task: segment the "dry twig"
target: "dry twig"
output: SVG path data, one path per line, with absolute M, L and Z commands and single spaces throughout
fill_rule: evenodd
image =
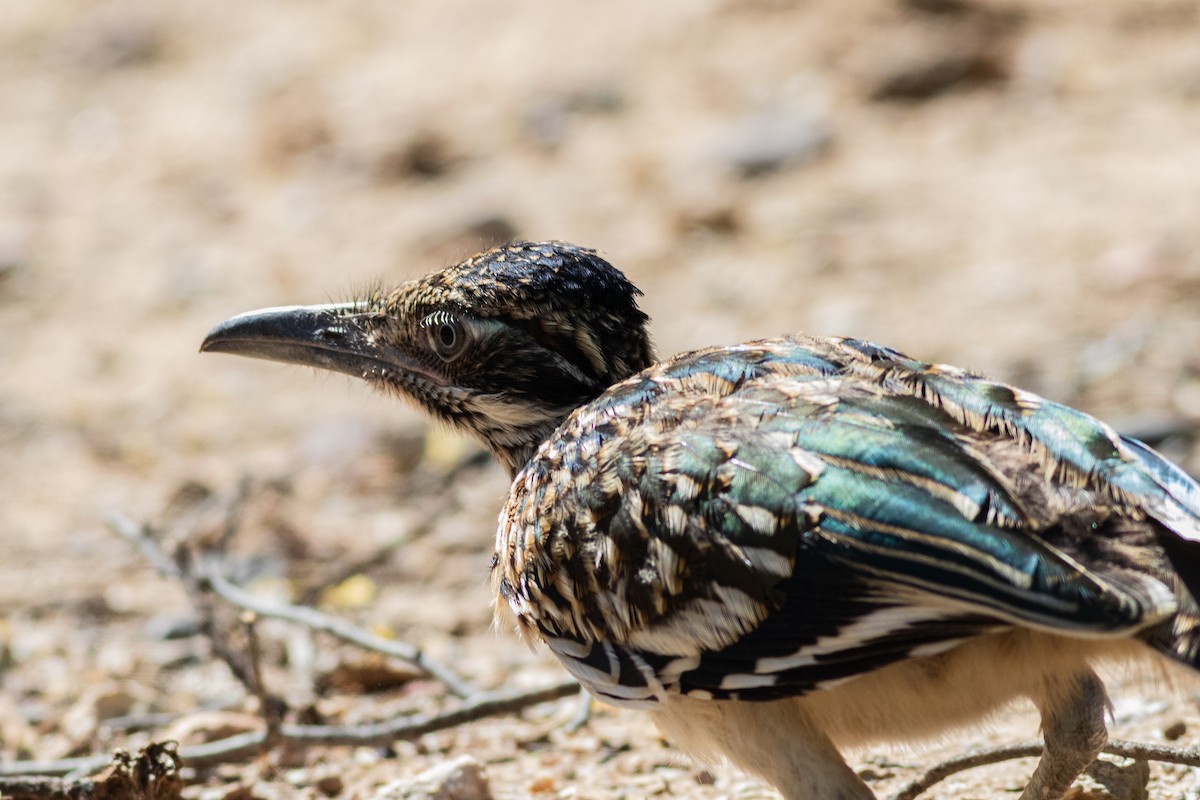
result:
M 959 772 L 1008 760 L 1040 756 L 1043 749 L 1043 742 L 1039 740 L 1028 740 L 1019 743 L 969 752 L 942 762 L 932 767 L 920 776 L 904 786 L 893 795 L 892 800 L 913 800 L 939 782 Z M 1200 748 L 1182 748 L 1165 745 L 1147 744 L 1123 740 L 1110 740 L 1101 752 L 1137 760 L 1156 761 L 1196 766 L 1200 766 Z
M 139 526 L 124 515 L 112 515 L 108 523 L 114 531 L 137 546 L 159 570 L 169 577 L 186 580 L 189 574 L 200 571 L 202 579 L 201 587 L 204 594 L 209 590 L 237 607 L 264 617 L 281 619 L 299 624 L 312 630 L 327 633 L 355 645 L 408 663 L 424 674 L 441 682 L 456 696 L 465 699 L 478 691 L 453 670 L 423 653 L 421 649 L 407 643 L 382 638 L 344 620 L 325 614 L 314 608 L 275 602 L 258 597 L 227 580 L 211 558 L 180 563 L 180 557 L 172 559 L 162 552 L 149 526 Z M 170 564 L 170 572 L 164 572 L 163 564 Z
M 480 692 L 457 708 L 431 715 L 417 715 L 371 724 L 349 726 L 284 724 L 280 726 L 278 743 L 298 747 L 360 746 L 385 746 L 396 741 L 410 741 L 426 734 L 448 729 L 487 717 L 515 713 L 531 706 L 573 695 L 578 691 L 578 684 L 571 679 L 536 689 L 506 692 Z M 186 767 L 203 768 L 250 758 L 264 751 L 268 744 L 265 730 L 236 735 L 209 743 L 179 748 L 179 755 Z M 20 775 L 62 775 L 78 771 L 94 771 L 108 762 L 107 757 L 99 756 L 40 762 L 26 761 L 0 765 L 0 777 Z
M 297 623 L 312 630 L 327 633 L 367 650 L 393 657 L 412 665 L 425 674 L 443 683 L 452 693 L 461 698 L 469 697 L 478 691 L 448 667 L 425 655 L 419 648 L 407 643 L 383 638 L 350 623 L 310 607 L 278 603 L 258 597 L 233 584 L 216 571 L 209 571 L 207 576 L 208 584 L 212 591 L 234 605 L 263 617 L 277 618 Z
M 264 747 L 273 747 L 279 739 L 279 732 L 287 708 L 282 699 L 272 693 L 267 689 L 262 676 L 261 661 L 261 649 L 256 626 L 257 616 L 252 612 L 244 610 L 242 617 L 247 639 L 247 648 L 250 667 L 251 688 L 259 703 L 259 712 L 266 725 Z
M 219 552 L 236 531 L 238 514 L 248 496 L 244 486 L 225 507 L 225 525 L 216 547 L 202 548 L 187 538 L 170 554 L 164 551 L 152 526 L 139 525 L 123 515 L 114 515 L 108 522 L 114 531 L 134 544 L 162 574 L 181 581 L 200 618 L 201 627 L 217 653 L 247 690 L 258 697 L 263 710 L 264 729 L 178 750 L 187 767 L 202 768 L 252 757 L 280 744 L 293 747 L 336 746 L 383 746 L 491 716 L 514 713 L 536 704 L 556 700 L 579 692 L 576 681 L 567 680 L 533 690 L 490 692 L 475 688 L 449 668 L 423 654 L 420 649 L 409 644 L 383 639 L 347 622 L 306 607 L 272 602 L 255 596 L 230 582 L 221 570 Z M 286 708 L 281 698 L 268 692 L 262 681 L 254 618 L 269 617 L 290 621 L 332 635 L 363 648 L 405 661 L 443 684 L 463 701 L 460 706 L 435 714 L 417 715 L 376 723 L 350 726 L 290 724 L 282 721 Z M 0 764 L 0 775 L 58 775 L 98 769 L 108 762 L 105 757 Z M 248 636 L 246 653 L 232 647 L 219 621 L 214 596 L 243 611 L 242 623 Z

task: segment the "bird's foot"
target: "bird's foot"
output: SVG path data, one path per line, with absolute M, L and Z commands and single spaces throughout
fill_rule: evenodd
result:
M 1020 800 L 1060 800 L 1074 781 L 1096 758 L 1107 741 L 1105 714 L 1109 704 L 1103 685 L 1095 674 L 1090 670 L 1065 691 L 1060 687 L 1034 699 L 1042 714 L 1044 745 L 1042 757 L 1029 783 L 1020 796 Z

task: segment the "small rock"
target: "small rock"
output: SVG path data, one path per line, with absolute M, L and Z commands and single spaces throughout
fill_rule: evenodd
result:
M 1175 741 L 1179 739 L 1187 733 L 1187 726 L 1184 721 L 1178 720 L 1164 727 L 1161 732 L 1164 739 L 1168 741 Z
M 238 784 L 227 792 L 221 796 L 221 800 L 257 800 L 257 797 L 250 786 L 245 784 Z
M 4 225 L 0 225 L 0 290 L 33 262 L 30 245 L 30 238 L 25 232 L 12 229 Z
M 964 0 L 903 0 L 903 5 L 914 11 L 939 16 L 956 16 L 970 13 L 974 10 L 972 5 Z
M 723 143 L 717 147 L 717 159 L 743 178 L 755 178 L 812 161 L 827 152 L 833 140 L 832 130 L 822 116 L 810 110 L 784 107 L 775 107 L 745 116 L 734 122 Z
M 907 0 L 908 7 L 939 17 L 934 24 L 924 25 L 912 32 L 914 36 L 898 36 L 888 42 L 888 50 L 882 54 L 869 95 L 875 101 L 925 101 L 954 90 L 974 88 L 1009 81 L 1012 72 L 1017 34 L 1026 20 L 1022 12 L 948 0 Z
M 464 755 L 456 759 L 439 764 L 411 778 L 395 781 L 381 786 L 375 796 L 375 800 L 491 800 L 492 796 L 483 765 L 472 756 Z
M 930 99 L 957 88 L 964 88 L 1003 81 L 1008 77 L 1008 68 L 992 54 L 981 50 L 967 50 L 954 53 L 932 53 L 891 64 L 883 70 L 869 96 L 875 101 L 894 100 L 920 101 Z
M 1110 756 L 1104 756 L 1091 764 L 1066 794 L 1063 800 L 1148 800 L 1148 785 L 1150 774 L 1148 762 L 1140 760 L 1124 759 L 1109 760 Z
M 461 163 L 462 157 L 457 154 L 447 138 L 442 134 L 431 131 L 422 131 L 384 151 L 378 155 L 373 172 L 376 182 L 385 184 L 410 179 L 432 180 L 442 177 Z
M 704 232 L 723 237 L 736 235 L 743 227 L 742 221 L 736 209 L 729 205 L 719 203 L 700 205 L 682 210 L 677 217 L 676 226 L 680 233 Z
M 423 673 L 413 667 L 391 662 L 385 658 L 376 654 L 368 654 L 357 658 L 344 660 L 331 670 L 317 678 L 317 691 L 322 695 L 332 692 L 363 694 L 384 692 L 404 686 L 421 677 Z
M 540 149 L 550 151 L 559 147 L 565 139 L 571 115 L 565 105 L 559 101 L 545 101 L 539 103 L 526 112 L 524 123 L 525 132 L 531 142 Z
M 556 784 L 552 776 L 546 774 L 542 774 L 533 779 L 529 784 L 527 788 L 530 794 L 540 794 L 549 793 L 555 791 Z
M 570 94 L 566 99 L 566 105 L 571 111 L 581 114 L 614 114 L 623 111 L 626 105 L 625 97 L 616 87 L 608 86 L 596 86 L 579 90 Z
M 69 62 L 90 71 L 102 71 L 146 65 L 160 59 L 165 49 L 165 27 L 160 19 L 153 15 L 117 4 L 99 6 L 80 16 L 71 29 L 66 31 L 61 42 L 61 51 Z
M 619 113 L 625 106 L 625 97 L 613 87 L 595 87 L 548 98 L 542 98 L 528 110 L 525 116 L 525 131 L 532 143 L 541 149 L 551 151 L 559 147 L 565 139 L 572 119 L 577 116 Z
M 22 266 L 22 262 L 14 258 L 9 258 L 6 253 L 0 251 L 0 283 L 6 282 L 9 278 L 17 273 L 18 269 Z
M 344 790 L 344 783 L 340 776 L 333 774 L 328 774 L 318 779 L 315 783 L 315 787 L 324 795 L 328 797 L 336 797 L 341 795 Z
M 170 613 L 157 615 L 151 618 L 144 626 L 144 633 L 150 639 L 166 641 L 190 638 L 200 634 L 200 622 L 195 616 Z

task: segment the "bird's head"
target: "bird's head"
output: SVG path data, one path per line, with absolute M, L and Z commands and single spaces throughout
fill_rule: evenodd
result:
M 592 250 L 561 243 L 520 243 L 499 247 L 394 289 L 347 303 L 272 308 L 240 314 L 212 328 L 200 348 L 205 352 L 223 352 L 344 372 L 408 398 L 435 417 L 477 435 L 511 473 L 515 473 L 568 414 L 619 381 L 652 364 L 654 357 L 647 330 L 648 317 L 637 307 L 638 288 Z

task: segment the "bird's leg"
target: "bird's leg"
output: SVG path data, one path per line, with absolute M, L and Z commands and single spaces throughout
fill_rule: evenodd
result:
M 580 730 L 589 723 L 592 715 L 594 701 L 591 694 L 582 688 L 577 698 L 577 706 L 572 713 L 566 724 L 566 731 L 573 733 Z
M 875 800 L 875 796 L 867 785 L 847 764 L 833 743 L 803 706 L 794 700 L 753 703 L 733 701 L 707 701 L 676 697 L 652 715 L 660 729 L 673 742 L 703 759 L 717 760 L 723 755 L 743 770 L 758 775 L 777 788 L 786 800 Z
M 1093 671 L 1089 670 L 1068 683 L 1049 685 L 1032 698 L 1041 712 L 1044 743 L 1042 758 L 1019 800 L 1057 800 L 1063 796 L 1080 773 L 1095 760 L 1108 738 L 1104 717 L 1110 705 L 1103 685 Z

